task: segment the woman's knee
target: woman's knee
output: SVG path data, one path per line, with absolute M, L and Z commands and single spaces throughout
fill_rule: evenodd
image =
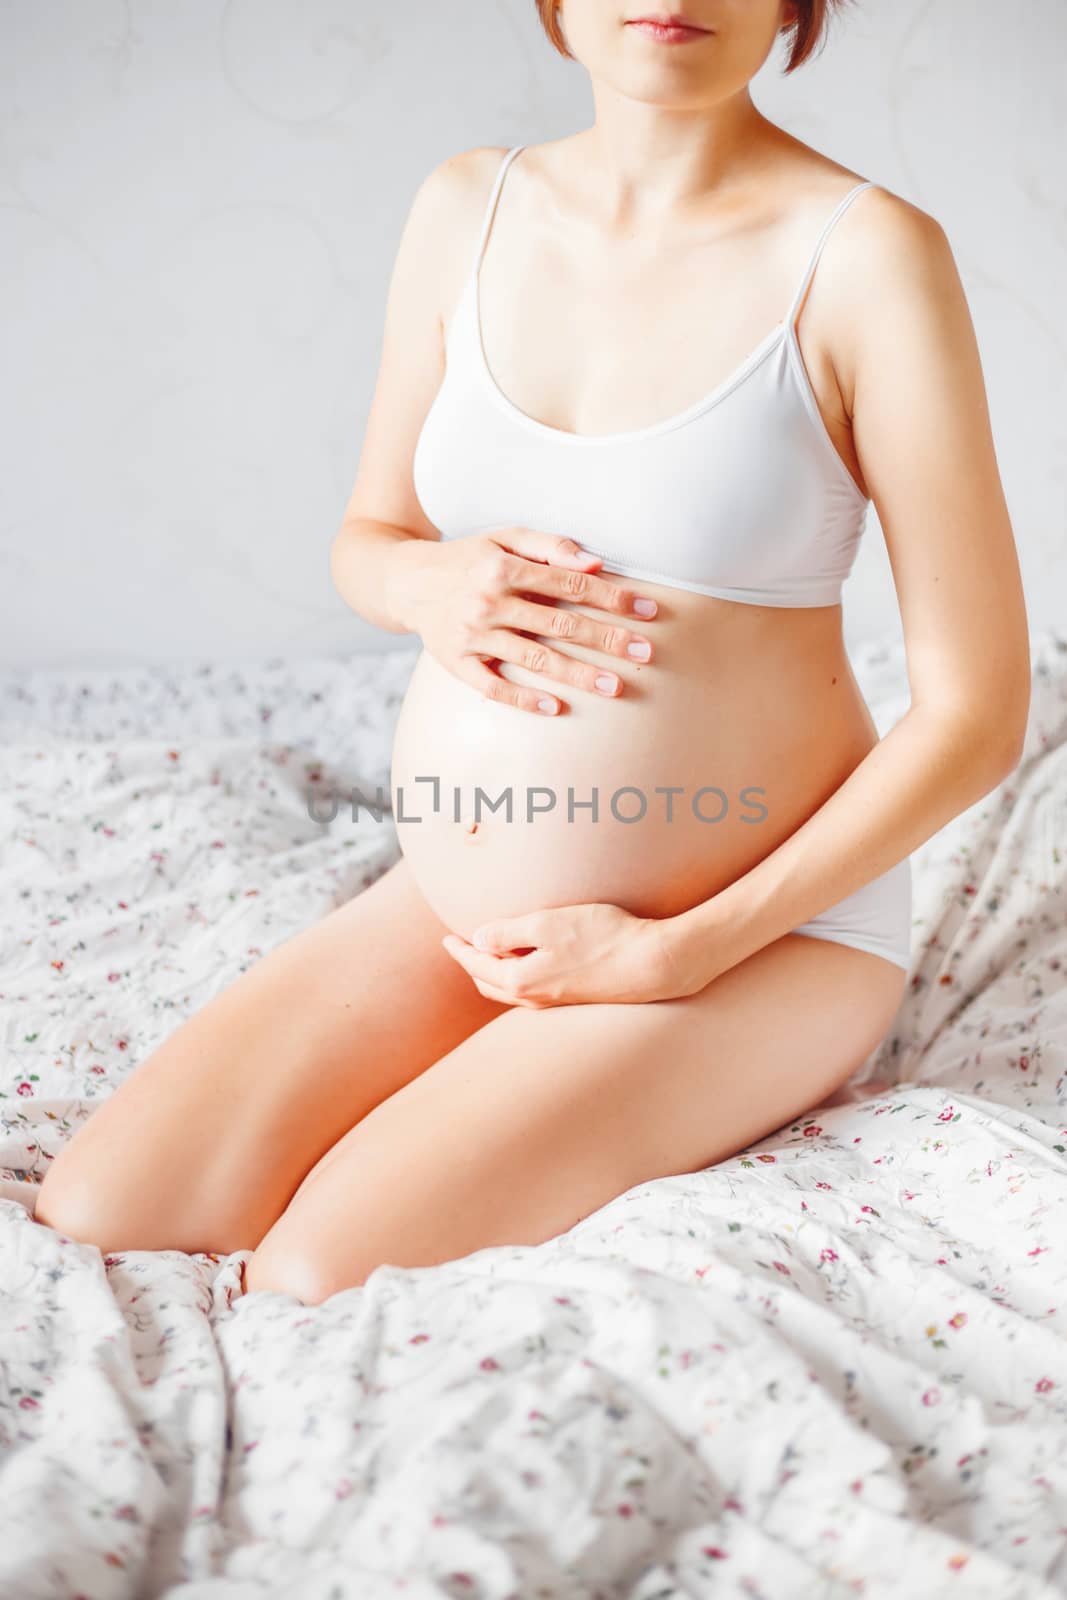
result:
M 225 1209 L 207 1202 L 201 1185 L 196 1184 L 181 1197 L 170 1184 L 152 1179 L 144 1170 L 108 1168 L 93 1156 L 64 1151 L 69 1159 L 56 1161 L 42 1183 L 35 1210 L 36 1220 L 78 1242 L 94 1245 L 104 1253 L 140 1250 L 176 1250 L 191 1254 L 203 1252 L 226 1254 L 256 1242 L 238 1216 L 228 1216 Z
M 95 1245 L 104 1252 L 131 1247 L 128 1242 L 117 1239 L 115 1234 L 122 1232 L 123 1217 L 118 1215 L 103 1183 L 92 1181 L 85 1173 L 70 1173 L 53 1166 L 46 1175 L 37 1198 L 34 1215 L 37 1221 L 78 1242 Z
M 303 1249 L 291 1242 L 273 1244 L 266 1241 L 247 1258 L 244 1268 L 244 1285 L 246 1294 L 261 1291 L 288 1294 L 306 1305 L 318 1305 L 344 1289 L 362 1285 L 372 1268 L 359 1268 L 348 1262 L 343 1272 L 309 1244 Z

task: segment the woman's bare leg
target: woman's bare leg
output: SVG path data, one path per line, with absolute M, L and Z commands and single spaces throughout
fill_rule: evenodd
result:
M 419 892 L 403 859 L 353 899 L 275 948 L 170 1035 L 107 1099 L 56 1157 L 44 1180 L 36 1204 L 36 1220 L 106 1250 L 166 1248 L 224 1253 L 257 1245 L 320 1157 L 368 1112 L 508 1007 L 485 998 L 439 944 L 444 928 Z
M 418 1267 L 451 1260 L 492 1245 L 544 1243 L 641 1181 L 702 1169 L 747 1146 L 830 1096 L 887 1033 L 903 995 L 907 974 L 879 957 L 836 943 L 789 933 L 727 971 L 694 996 L 655 1003 L 508 1009 L 363 1118 L 328 1154 L 246 1263 L 246 1289 L 280 1289 L 310 1304 L 363 1281 L 379 1263 Z

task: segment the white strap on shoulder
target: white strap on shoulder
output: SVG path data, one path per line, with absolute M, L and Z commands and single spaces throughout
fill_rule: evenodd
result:
M 513 160 L 526 146 L 520 144 L 510 148 L 502 159 L 488 199 L 475 255 L 474 270 L 479 266 L 484 252 L 496 207 L 507 170 Z
M 807 267 L 794 298 L 787 317 L 787 325 L 791 327 L 795 321 L 825 244 L 837 222 L 858 194 L 875 185 L 873 180 L 863 180 L 844 195 L 826 222 L 818 238 Z

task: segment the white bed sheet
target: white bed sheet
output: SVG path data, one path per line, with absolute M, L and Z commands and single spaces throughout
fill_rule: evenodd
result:
M 1034 695 L 1026 756 L 1013 777 L 916 854 L 913 978 L 893 1031 L 839 1097 L 707 1172 L 639 1185 L 545 1246 L 489 1249 L 429 1270 L 380 1267 L 366 1283 L 312 1309 L 282 1295 L 232 1299 L 240 1258 L 133 1252 L 110 1258 L 34 1223 L 13 1199 L 0 1199 L 0 1595 L 16 1600 L 133 1596 L 467 1597 L 883 1597 L 1038 1600 L 1067 1593 L 1067 638 L 1034 639 Z M 312 819 L 309 794 L 388 785 L 389 738 L 413 656 L 385 652 L 350 659 L 0 676 L 3 783 L 0 873 L 0 1178 L 34 1181 L 80 1120 L 174 1027 L 270 947 L 356 893 L 397 857 L 390 820 Z M 853 664 L 883 734 L 908 704 L 901 649 L 889 640 L 855 652 Z

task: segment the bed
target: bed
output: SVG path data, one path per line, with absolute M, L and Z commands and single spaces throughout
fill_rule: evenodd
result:
M 100 1252 L 34 1223 L 19 1201 L 64 1141 L 165 1034 L 275 944 L 369 885 L 398 855 L 393 823 L 346 802 L 387 789 L 391 730 L 415 656 L 405 650 L 288 661 L 0 674 L 2 1131 L 0 1147 L 0 1595 L 6 1600 L 174 1595 L 529 1600 L 738 1596 L 1050 1599 L 1067 1590 L 1067 640 L 1053 631 L 1033 638 L 1033 699 L 1025 757 L 1007 781 L 929 842 L 914 858 L 914 957 L 908 990 L 892 1032 L 833 1099 L 713 1169 L 637 1186 L 540 1247 L 493 1248 L 426 1270 L 380 1266 L 364 1284 L 309 1309 L 287 1295 L 236 1296 L 241 1256 Z M 902 647 L 887 636 L 852 652 L 855 671 L 883 734 L 908 705 Z

